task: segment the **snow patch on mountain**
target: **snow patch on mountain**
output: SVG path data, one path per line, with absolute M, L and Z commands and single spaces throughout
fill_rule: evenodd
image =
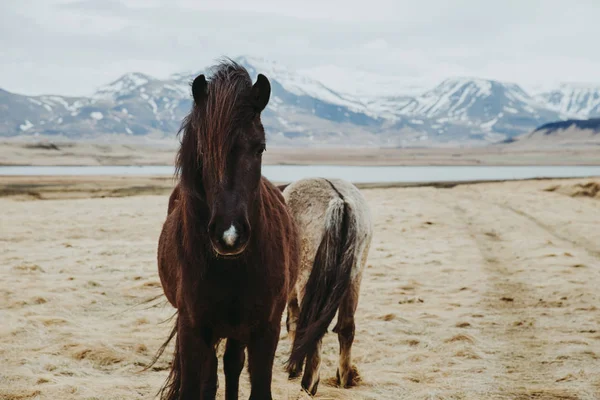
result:
M 347 108 L 352 111 L 357 112 L 370 113 L 363 103 L 350 95 L 339 93 L 327 87 L 320 82 L 286 67 L 276 62 L 260 58 L 253 58 L 244 56 L 236 59 L 235 61 L 246 67 L 255 79 L 257 73 L 262 73 L 270 79 L 276 81 L 287 91 L 298 96 L 303 96 L 312 97 L 330 104 L 342 106 Z
M 34 126 L 29 120 L 25 120 L 25 122 L 19 126 L 20 130 L 24 132 L 30 129 Z
M 416 98 L 402 109 L 402 114 L 411 115 L 422 115 L 432 119 L 443 115 L 452 118 L 459 118 L 466 115 L 467 111 L 477 100 L 489 97 L 492 93 L 492 81 L 472 78 L 455 78 L 446 80 L 433 89 L 424 93 Z
M 554 89 L 537 95 L 536 99 L 547 107 L 560 113 L 566 117 L 589 118 L 600 116 L 600 85 L 577 83 L 563 83 Z
M 92 98 L 98 99 L 116 98 L 132 92 L 155 79 L 140 72 L 133 72 L 127 74 L 112 82 L 98 89 Z

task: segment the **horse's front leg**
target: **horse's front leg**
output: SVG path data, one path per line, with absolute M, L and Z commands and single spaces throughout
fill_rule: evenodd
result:
M 249 370 L 251 385 L 251 391 L 250 400 L 272 400 L 271 387 L 273 365 L 280 332 L 280 323 L 263 326 L 261 329 L 257 329 L 252 335 L 248 347 Z
M 210 348 L 203 337 L 201 328 L 194 326 L 190 323 L 189 319 L 182 315 L 178 319 L 178 350 L 180 382 L 179 395 L 178 400 L 197 400 L 201 398 L 202 388 L 202 369 L 209 365 Z
M 202 367 L 202 400 L 215 400 L 218 387 L 218 374 L 217 376 L 218 363 L 215 346 L 214 344 L 211 344 L 207 351 L 209 352 L 206 358 Z
M 224 361 L 225 386 L 225 400 L 238 400 L 239 386 L 239 378 L 244 365 L 245 360 L 244 345 L 235 339 L 229 338 L 227 340 L 226 347 L 223 359 Z

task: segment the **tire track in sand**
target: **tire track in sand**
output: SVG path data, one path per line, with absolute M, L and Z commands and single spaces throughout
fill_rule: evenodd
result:
M 599 344 L 595 328 L 599 313 L 593 304 L 598 298 L 593 289 L 598 283 L 598 274 L 587 268 L 572 268 L 574 261 L 563 248 L 582 247 L 555 234 L 534 220 L 504 206 L 477 198 L 470 193 L 454 191 L 448 201 L 456 203 L 454 209 L 472 236 L 485 261 L 484 269 L 489 283 L 482 306 L 488 312 L 481 324 L 482 334 L 494 348 L 495 358 L 502 363 L 505 373 L 496 377 L 501 391 L 500 398 L 515 399 L 600 399 L 600 376 L 598 372 Z M 580 265 L 590 262 L 593 254 L 588 254 L 575 261 Z
M 539 227 L 544 230 L 557 239 L 569 243 L 573 246 L 579 248 L 583 250 L 591 256 L 600 259 L 600 251 L 595 250 L 577 240 L 568 237 L 559 233 L 549 225 L 541 221 L 535 217 L 528 213 L 524 211 L 511 206 L 507 204 L 503 204 L 495 202 L 492 203 L 496 205 L 514 213 L 518 215 L 528 219 Z

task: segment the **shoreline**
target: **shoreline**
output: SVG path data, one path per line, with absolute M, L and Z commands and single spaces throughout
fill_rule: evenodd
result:
M 496 145 L 476 148 L 367 148 L 363 147 L 333 148 L 304 148 L 270 147 L 263 157 L 263 165 L 328 165 L 371 166 L 562 166 L 600 166 L 600 146 L 592 147 L 551 147 L 529 148 L 506 145 Z M 177 149 L 173 146 L 155 147 L 142 145 L 138 146 L 119 144 L 71 143 L 59 144 L 55 147 L 7 141 L 0 141 L 0 166 L 174 166 Z
M 34 176 L 0 176 L 0 198 L 12 198 L 20 200 L 84 199 L 89 198 L 131 197 L 147 195 L 169 195 L 177 180 L 172 176 L 126 176 L 122 175 L 108 176 Z M 490 184 L 539 182 L 544 181 L 558 181 L 563 182 L 600 179 L 599 175 L 584 177 L 549 178 L 543 177 L 537 178 L 490 180 L 456 181 L 391 182 L 371 183 L 354 183 L 360 189 L 382 189 L 423 188 L 450 189 L 461 186 Z M 271 181 L 276 185 L 282 185 L 290 183 L 289 181 Z

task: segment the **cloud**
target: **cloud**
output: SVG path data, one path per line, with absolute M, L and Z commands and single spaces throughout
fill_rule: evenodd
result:
M 385 39 L 377 38 L 379 39 L 372 40 L 363 45 L 365 49 L 374 50 L 386 50 L 388 47 L 388 43 Z
M 320 67 L 334 66 L 366 76 L 388 76 L 395 81 L 417 82 L 430 86 L 450 75 L 467 75 L 513 81 L 524 85 L 551 84 L 571 80 L 599 82 L 600 53 L 594 51 L 600 27 L 594 19 L 600 10 L 600 2 L 582 0 L 568 5 L 558 0 L 541 0 L 492 2 L 472 0 L 443 1 L 425 0 L 418 1 L 374 0 L 367 2 L 307 0 L 298 3 L 264 0 L 247 1 L 135 0 L 122 1 L 112 0 L 5 0 L 0 3 L 0 60 L 3 72 L 0 76 L 0 87 L 16 92 L 31 94 L 50 93 L 88 95 L 97 87 L 128 71 L 139 71 L 160 77 L 182 70 L 199 70 L 221 56 L 254 55 L 276 60 L 293 68 L 317 71 Z

